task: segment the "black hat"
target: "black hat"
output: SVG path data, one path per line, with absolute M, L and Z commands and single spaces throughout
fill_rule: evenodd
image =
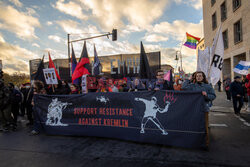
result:
M 240 76 L 235 76 L 234 79 L 242 78 Z

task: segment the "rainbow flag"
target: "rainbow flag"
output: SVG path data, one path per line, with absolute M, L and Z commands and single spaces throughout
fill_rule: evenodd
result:
M 196 49 L 197 43 L 198 41 L 199 43 L 200 38 L 196 37 L 193 36 L 187 33 L 186 32 L 187 37 L 187 41 L 183 44 L 186 46 L 192 49 Z

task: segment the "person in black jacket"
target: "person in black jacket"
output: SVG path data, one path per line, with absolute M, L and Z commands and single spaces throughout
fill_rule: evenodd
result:
M 70 87 L 67 81 L 63 80 L 62 79 L 62 84 L 63 94 L 70 94 L 71 90 L 70 91 Z
M 233 103 L 234 111 L 236 115 L 240 115 L 240 112 L 241 108 L 243 105 L 244 90 L 241 83 L 241 78 L 239 76 L 235 76 L 237 77 L 234 77 L 234 83 L 233 81 L 230 85 L 230 91 L 232 95 L 233 101 Z
M 33 111 L 33 107 L 31 103 L 32 103 L 33 96 L 34 90 L 33 92 L 33 87 L 31 87 L 27 89 L 28 94 L 27 92 L 26 104 L 26 108 L 27 116 L 29 122 L 25 124 L 28 126 L 33 125 L 33 117 L 32 115 Z
M 11 97 L 10 95 L 11 99 L 10 101 L 11 105 L 11 113 L 13 114 L 14 122 L 13 126 L 13 130 L 15 130 L 17 126 L 17 119 L 19 112 L 19 103 L 21 102 L 22 98 L 22 96 L 20 92 L 16 89 L 15 88 L 13 83 L 8 83 L 8 87 L 11 93 Z
M 13 122 L 13 120 L 11 116 L 11 106 L 10 102 L 11 98 L 10 99 L 11 94 L 10 90 L 4 84 L 3 78 L 2 80 L 0 76 L 0 131 L 5 131 L 5 132 L 9 131 L 9 127 Z M 1 73 L 1 69 L 0 71 Z
M 30 89 L 30 84 L 28 83 L 24 83 L 26 84 L 22 84 L 20 90 L 23 96 L 23 97 L 20 107 L 20 112 L 21 110 L 20 116 L 24 116 L 26 112 L 26 102 L 28 91 L 29 87 Z

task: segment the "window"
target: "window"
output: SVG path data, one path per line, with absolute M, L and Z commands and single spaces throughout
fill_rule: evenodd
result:
M 212 28 L 213 30 L 216 29 L 217 25 L 216 16 L 216 11 L 212 16 Z
M 233 11 L 236 11 L 241 5 L 241 0 L 233 0 Z
M 228 30 L 226 30 L 222 33 L 223 37 L 224 49 L 227 49 L 228 47 Z
M 215 4 L 216 0 L 211 0 L 211 6 L 213 6 Z
M 242 41 L 243 40 L 242 35 L 242 20 L 241 19 L 235 23 L 234 26 L 234 42 L 235 44 Z
M 221 7 L 221 20 L 222 22 L 227 19 L 227 13 L 226 2 L 224 1 L 221 5 L 220 9 Z

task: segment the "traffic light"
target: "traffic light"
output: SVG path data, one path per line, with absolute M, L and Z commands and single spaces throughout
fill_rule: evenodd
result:
M 117 29 L 113 29 L 112 32 L 112 41 L 116 41 L 117 39 Z

